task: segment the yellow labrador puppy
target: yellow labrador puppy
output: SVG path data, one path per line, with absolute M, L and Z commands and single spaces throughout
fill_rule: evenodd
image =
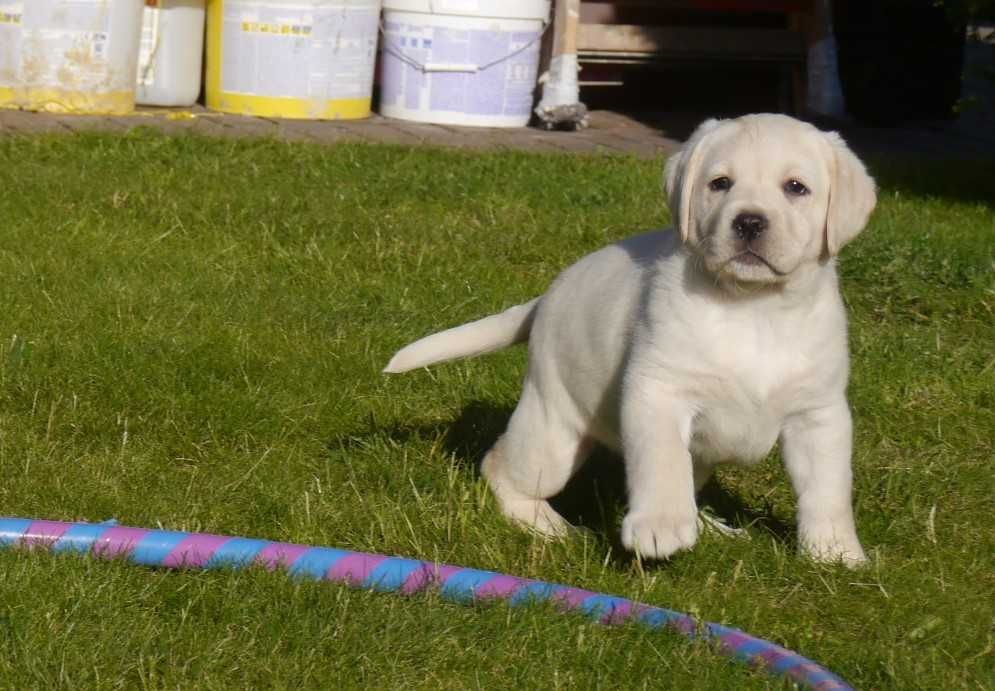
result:
M 778 439 L 798 502 L 799 542 L 804 553 L 815 559 L 856 565 L 866 559 L 855 530 L 851 504 L 851 417 L 846 398 L 848 367 L 846 320 L 835 268 L 836 253 L 863 229 L 876 202 L 874 182 L 840 137 L 783 115 L 760 114 L 703 123 L 666 165 L 665 184 L 675 228 L 634 237 L 594 252 L 563 271 L 542 297 L 489 317 L 432 335 L 399 350 L 384 371 L 397 373 L 448 359 L 479 354 L 528 340 L 529 366 L 520 400 L 506 431 L 483 460 L 482 471 L 505 515 L 545 534 L 562 534 L 568 525 L 546 502 L 576 473 L 596 441 L 620 452 L 625 459 L 629 504 L 622 526 L 623 545 L 646 557 L 663 558 L 694 545 L 699 532 L 695 495 L 720 462 L 754 463 L 763 459 Z

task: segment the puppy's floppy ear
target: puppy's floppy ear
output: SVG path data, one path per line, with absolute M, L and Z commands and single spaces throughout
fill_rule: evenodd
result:
M 666 162 L 664 174 L 665 188 L 673 222 L 679 232 L 683 242 L 687 241 L 695 220 L 692 211 L 693 205 L 691 197 L 694 183 L 705 140 L 719 125 L 721 121 L 716 119 L 709 119 L 700 125 L 692 134 L 680 150 L 674 153 Z
M 876 204 L 876 188 L 874 180 L 869 176 L 863 164 L 849 148 L 837 132 L 826 132 L 826 136 L 831 154 L 830 167 L 830 188 L 825 231 L 826 249 L 829 255 L 834 256 L 838 254 L 841 248 L 863 230 Z

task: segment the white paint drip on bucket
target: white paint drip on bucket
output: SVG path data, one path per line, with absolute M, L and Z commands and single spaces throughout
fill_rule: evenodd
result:
M 499 127 L 527 126 L 531 113 L 538 68 L 540 39 L 549 15 L 549 0 L 384 0 L 384 13 L 380 113 L 389 117 L 430 123 Z

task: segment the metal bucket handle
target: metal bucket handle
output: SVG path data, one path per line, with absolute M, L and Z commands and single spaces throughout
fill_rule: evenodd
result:
M 424 73 L 475 73 L 480 72 L 511 58 L 527 50 L 541 39 L 552 23 L 550 20 L 543 21 L 543 26 L 533 39 L 521 47 L 503 56 L 482 65 L 451 63 L 422 63 L 406 54 L 398 47 L 393 45 L 388 41 L 383 19 L 381 19 L 379 25 L 380 31 L 384 38 L 383 47 L 384 51 L 393 55 L 405 63 Z

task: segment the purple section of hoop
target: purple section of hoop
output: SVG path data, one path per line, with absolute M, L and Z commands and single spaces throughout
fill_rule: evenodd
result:
M 43 520 L 36 520 L 31 523 L 21 540 L 23 545 L 28 546 L 38 546 L 49 547 L 63 535 L 69 528 L 72 524 L 71 523 Z
M 633 612 L 634 604 L 630 601 L 626 601 L 614 605 L 610 611 L 605 613 L 600 620 L 603 624 L 612 625 L 616 625 L 621 624 L 629 620 L 633 617 Z
M 475 593 L 477 598 L 495 598 L 506 599 L 511 597 L 520 588 L 528 582 L 527 580 L 503 574 L 497 574 L 495 577 L 478 587 Z
M 719 638 L 721 645 L 725 647 L 730 653 L 734 652 L 741 645 L 749 641 L 754 640 L 751 636 L 739 631 L 731 631 L 733 632 L 723 634 Z
M 325 578 L 327 580 L 343 582 L 353 585 L 362 584 L 376 567 L 388 557 L 380 555 L 365 554 L 356 552 L 348 555 L 338 560 L 327 572 Z
M 399 591 L 404 594 L 413 594 L 424 589 L 438 581 L 437 569 L 437 565 L 429 562 L 422 562 L 421 566 L 408 575 Z
M 830 672 L 816 663 L 810 661 L 795 666 L 785 671 L 785 675 L 807 684 L 813 688 L 822 691 L 852 689 L 847 684 Z
M 451 576 L 468 570 L 464 567 L 453 566 L 428 562 L 422 562 L 422 566 L 411 573 L 401 588 L 401 592 L 408 594 L 417 592 L 431 585 L 443 585 Z M 530 581 L 503 574 L 496 574 L 474 590 L 474 599 L 495 598 L 506 599 L 512 595 L 523 585 Z
M 582 603 L 597 593 L 577 588 L 568 587 L 555 593 L 551 599 L 555 602 L 565 605 L 570 609 L 574 609 L 579 608 Z
M 278 568 L 288 569 L 304 552 L 308 551 L 311 547 L 292 543 L 272 542 L 262 549 L 255 558 L 254 563 L 260 564 L 270 570 Z
M 754 660 L 762 660 L 767 665 L 772 666 L 782 659 L 793 655 L 793 652 L 769 643 L 769 647 L 754 656 Z
M 122 526 L 112 526 L 94 541 L 92 550 L 95 555 L 106 558 L 128 555 L 137 544 L 152 531 L 145 529 Z
M 199 568 L 204 567 L 219 547 L 230 540 L 231 537 L 208 534 L 192 533 L 180 543 L 164 558 L 162 565 L 166 567 L 176 567 Z
M 696 633 L 696 622 L 692 617 L 685 615 L 681 615 L 673 620 L 670 624 L 671 627 L 689 636 L 694 636 Z

